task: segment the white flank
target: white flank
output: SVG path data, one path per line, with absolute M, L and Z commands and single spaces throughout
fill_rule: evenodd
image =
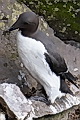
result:
M 40 41 L 36 41 L 36 40 L 31 38 L 22 36 L 20 31 L 19 30 L 17 37 L 17 43 L 19 55 L 21 58 L 24 65 L 28 70 L 34 78 L 35 78 L 41 83 L 45 90 L 47 95 L 51 101 L 53 103 L 56 98 L 58 97 L 62 97 L 64 95 L 59 91 L 60 87 L 60 77 L 58 76 L 56 76 L 56 74 L 52 72 L 48 64 L 45 59 L 44 53 L 47 53 L 48 55 L 47 51 L 44 46 Z

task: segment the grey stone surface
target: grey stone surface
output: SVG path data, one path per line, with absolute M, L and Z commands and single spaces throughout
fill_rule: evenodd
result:
M 74 105 L 78 105 L 80 102 L 80 97 L 78 100 L 78 97 L 73 97 L 69 95 L 68 95 L 65 97 L 61 99 L 56 101 L 53 105 L 48 106 L 44 103 L 41 102 L 28 99 L 26 99 L 26 98 L 22 93 L 20 90 L 21 89 L 14 84 L 2 83 L 4 84 L 0 84 L 0 103 L 3 107 L 4 109 L 5 107 L 5 110 L 10 118 L 13 118 L 19 120 L 26 120 L 24 119 L 29 120 L 27 119 L 32 120 L 32 118 L 36 118 L 41 117 L 45 115 L 54 114 L 61 112 L 73 106 Z
M 10 84 L 4 83 L 0 85 L 0 98 L 1 98 L 3 99 L 0 99 L 0 103 L 4 106 L 2 107 L 5 107 L 7 112 L 9 112 L 7 114 L 12 118 L 20 120 L 24 120 L 25 117 L 28 118 L 29 114 L 32 114 L 32 108 L 31 103 L 32 105 L 31 101 L 27 100 L 23 94 L 22 94 L 20 90 L 15 84 Z

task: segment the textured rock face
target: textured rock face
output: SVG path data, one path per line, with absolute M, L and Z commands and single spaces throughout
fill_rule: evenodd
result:
M 17 117 L 15 118 L 23 120 L 26 116 L 27 118 L 28 114 L 32 111 L 31 105 L 32 103 L 28 100 L 27 100 L 23 94 L 22 94 L 20 90 L 16 85 L 12 84 L 11 84 L 3 83 L 5 84 L 1 84 L 0 87 L 0 97 L 3 99 L 3 100 L 2 100 L 0 100 L 0 103 L 3 104 L 3 102 L 4 99 L 5 103 L 4 107 L 5 106 L 8 108 L 6 108 L 8 113 L 10 117 L 14 118 Z M 13 111 L 13 115 L 12 113 Z
M 1 12 L 0 21 L 0 84 L 0 106 L 3 111 L 10 117 L 13 117 L 10 119 L 14 119 L 14 118 L 19 120 L 30 119 L 44 116 L 45 115 L 51 114 L 55 114 L 63 111 L 67 109 L 73 107 L 71 106 L 78 105 L 80 102 L 80 94 L 76 88 L 72 85 L 71 84 L 71 88 L 75 94 L 75 97 L 73 97 L 69 95 L 67 95 L 61 99 L 57 99 L 53 105 L 49 106 L 48 106 L 44 103 L 39 101 L 29 100 L 26 99 L 22 93 L 22 91 L 25 95 L 29 96 L 33 93 L 33 89 L 36 90 L 37 84 L 36 82 L 29 74 L 25 69 L 18 56 L 16 42 L 16 33 L 17 31 L 11 33 L 11 34 L 4 32 L 4 30 L 7 30 L 11 24 L 13 24 L 16 20 L 19 15 L 20 14 L 25 11 L 30 9 L 28 9 L 25 5 L 21 5 L 14 0 L 10 0 L 6 1 L 5 0 L 1 0 L 0 5 L 0 14 Z M 78 49 L 72 46 L 68 45 L 65 44 L 56 37 L 54 36 L 53 31 L 47 24 L 48 23 L 44 22 L 42 18 L 40 18 L 40 27 L 39 27 L 46 35 L 51 37 L 54 42 L 57 46 L 57 49 L 60 54 L 64 57 L 68 65 L 70 71 L 80 79 L 80 49 Z M 57 120 L 62 118 L 57 116 L 56 120 Z M 78 79 L 78 83 L 80 87 L 80 82 Z M 25 104 L 23 104 L 22 98 L 25 102 Z M 37 93 L 34 94 L 38 94 L 39 91 L 37 89 Z M 5 118 L 5 115 L 0 114 Z M 19 85 L 20 89 L 18 87 Z M 67 120 L 66 117 L 65 120 Z M 25 75 L 26 73 L 26 77 Z M 23 114 L 22 112 L 23 110 Z
M 24 119 L 29 120 L 27 119 L 32 120 L 32 118 L 36 118 L 41 117 L 45 115 L 54 114 L 61 112 L 73 106 L 74 105 L 78 105 L 80 102 L 80 98 L 78 97 L 67 96 L 59 100 L 56 100 L 54 104 L 49 106 L 48 107 L 45 103 L 41 102 L 28 99 L 26 99 L 26 98 L 22 93 L 19 88 L 20 87 L 18 87 L 14 84 L 2 83 L 4 84 L 0 84 L 0 103 L 4 109 L 6 114 L 8 115 L 8 118 L 16 119 L 21 120 L 26 120 Z M 2 117 L 4 117 L 4 119 L 6 119 L 5 116 L 2 115 L 4 114 L 1 114 L 1 118 Z M 3 120 L 2 118 L 0 119 Z

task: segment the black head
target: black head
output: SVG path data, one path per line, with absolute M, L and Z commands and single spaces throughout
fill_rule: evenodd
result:
M 33 12 L 27 11 L 29 12 L 25 12 L 21 14 L 20 15 L 17 21 L 10 27 L 9 31 L 13 31 L 13 30 L 17 29 L 21 30 L 21 33 L 25 36 L 29 35 L 30 34 L 34 34 L 32 33 L 36 32 L 37 29 L 39 24 L 39 19 L 37 15 Z

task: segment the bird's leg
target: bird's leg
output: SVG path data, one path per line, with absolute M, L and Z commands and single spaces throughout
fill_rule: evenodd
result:
M 61 93 L 60 89 L 59 91 L 60 86 L 59 88 L 53 85 L 54 86 L 49 86 L 45 87 L 46 91 L 47 91 L 48 101 L 49 101 L 53 104 L 58 97 L 59 99 L 66 94 Z
M 30 100 L 33 100 L 43 102 L 47 105 L 50 105 L 51 103 L 52 102 L 45 97 L 41 96 L 32 96 L 31 95 Z
M 64 79 L 61 79 L 60 82 L 60 89 L 62 93 L 68 93 L 74 96 L 73 93 L 69 88 L 67 84 Z
M 44 102 L 46 105 L 50 105 L 51 103 L 49 99 L 48 101 L 48 97 L 43 87 L 41 85 L 41 88 L 37 90 L 36 91 L 36 95 L 31 96 L 30 99 L 32 100 Z

